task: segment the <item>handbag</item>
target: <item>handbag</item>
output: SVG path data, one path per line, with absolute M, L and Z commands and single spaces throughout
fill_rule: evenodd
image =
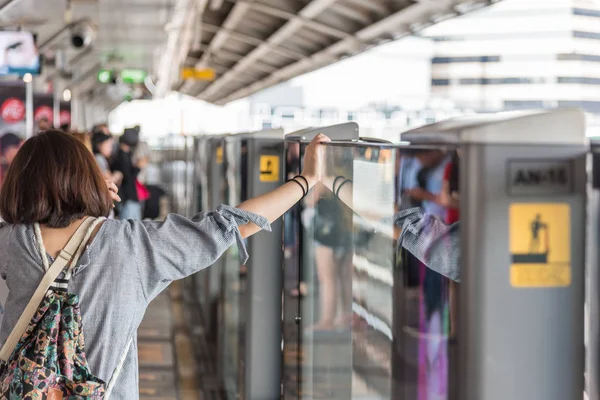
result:
M 136 178 L 135 182 L 138 200 L 139 201 L 145 201 L 149 199 L 150 197 L 150 193 L 147 187 L 140 182 Z

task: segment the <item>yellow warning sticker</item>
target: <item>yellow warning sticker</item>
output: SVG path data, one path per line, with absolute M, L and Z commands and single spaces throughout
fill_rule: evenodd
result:
M 571 260 L 570 205 L 562 203 L 516 203 L 510 205 L 509 214 L 510 250 L 511 255 L 510 282 L 513 287 L 565 287 L 571 285 Z
M 222 146 L 218 146 L 216 150 L 216 160 L 217 164 L 222 164 L 223 162 L 223 148 Z
M 276 182 L 280 180 L 279 173 L 279 168 L 280 158 L 279 156 L 265 155 L 260 155 L 260 182 Z

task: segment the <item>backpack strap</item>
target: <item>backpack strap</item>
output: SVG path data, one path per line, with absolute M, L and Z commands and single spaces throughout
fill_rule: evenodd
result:
M 89 238 L 89 235 L 92 227 L 102 220 L 91 217 L 87 217 L 77 229 L 66 245 L 60 252 L 57 258 L 47 270 L 39 285 L 6 341 L 0 350 L 0 361 L 6 362 L 11 355 L 35 314 L 47 291 L 56 279 L 74 257 Z M 42 259 L 47 257 L 45 252 L 42 252 Z

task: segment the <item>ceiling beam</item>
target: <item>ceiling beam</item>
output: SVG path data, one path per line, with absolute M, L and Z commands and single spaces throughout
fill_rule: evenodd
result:
M 234 62 L 238 62 L 243 59 L 244 55 L 233 52 L 227 50 L 221 49 L 214 57 Z M 275 72 L 279 68 L 260 62 L 252 64 L 251 68 L 262 72 L 269 73 Z M 208 46 L 206 45 L 202 45 L 201 48 Z
M 193 37 L 194 23 L 197 16 L 202 14 L 207 4 L 207 0 L 175 0 L 174 7 L 171 19 L 167 25 L 169 27 L 167 40 L 158 62 L 158 66 L 156 69 L 158 78 L 154 95 L 159 98 L 164 97 L 177 80 L 175 74 L 179 74 L 179 67 L 183 62 L 189 51 Z
M 99 61 L 87 70 L 73 79 L 67 85 L 70 90 L 77 90 L 77 88 L 87 80 L 92 78 L 96 79 L 97 71 L 101 68 L 101 64 Z
M 218 10 L 222 7 L 224 0 L 211 0 L 211 2 L 209 8 L 214 11 L 217 10 Z
M 337 14 L 353 20 L 362 24 L 363 25 L 368 25 L 372 23 L 373 19 L 369 13 L 364 11 L 360 11 L 356 9 L 340 3 L 336 3 L 332 8 L 332 11 Z
M 5 0 L 4 2 L 0 3 L 0 14 L 4 12 L 17 3 L 22 0 Z
M 218 30 L 208 45 L 208 49 L 205 49 L 200 59 L 196 63 L 194 68 L 198 69 L 206 68 L 212 53 L 217 52 L 226 41 L 231 32 L 233 32 L 249 8 L 248 3 L 236 3 L 229 12 L 221 25 L 221 29 Z M 183 90 L 186 91 L 190 90 L 190 86 L 195 86 L 195 81 L 190 80 L 183 84 Z
M 270 48 L 272 52 L 276 53 L 281 56 L 294 60 L 300 60 L 306 57 L 307 55 L 282 46 L 266 43 Z M 240 42 L 257 47 L 261 45 L 265 45 L 265 41 L 259 38 L 233 31 L 229 31 L 229 37 Z M 220 29 L 224 29 L 214 25 L 203 24 L 203 28 L 211 31 L 216 32 Z
M 299 30 L 303 25 L 302 19 L 313 19 L 337 1 L 338 0 L 314 0 L 306 5 L 303 9 L 298 12 L 298 15 L 301 19 L 296 18 L 289 20 L 266 40 L 253 50 L 241 60 L 229 71 L 199 93 L 195 94 L 207 98 L 209 98 L 221 88 L 227 84 L 228 80 L 233 79 L 234 75 L 259 59 L 270 50 L 270 46 L 275 45 L 279 45 Z M 353 40 L 349 38 L 344 40 Z
M 383 4 L 381 0 L 346 0 L 346 2 L 352 3 L 374 12 L 381 16 L 389 15 L 391 10 Z
M 341 30 L 316 21 L 314 21 L 308 18 L 302 17 L 293 13 L 264 4 L 254 3 L 251 6 L 254 10 L 283 19 L 290 21 L 297 21 L 317 31 L 339 39 L 354 37 L 347 32 Z M 244 2 L 247 0 L 238 0 Z
M 71 72 L 74 68 L 79 63 L 90 56 L 97 56 L 94 46 L 90 46 L 76 54 L 75 56 L 68 60 L 66 64 L 68 72 Z M 60 70 L 55 68 L 53 72 L 46 77 L 47 81 L 53 80 L 60 77 L 61 73 L 66 71 L 64 69 Z
M 337 60 L 344 55 L 354 55 L 365 49 L 356 49 L 352 41 L 346 39 L 340 41 L 317 53 L 305 59 L 284 67 L 260 81 L 255 82 L 248 86 L 239 89 L 223 97 L 215 97 L 216 91 L 210 92 L 209 96 L 202 93 L 199 97 L 204 100 L 212 101 L 216 104 L 225 104 L 231 101 L 246 97 L 260 90 L 288 80 L 298 75 L 312 71 L 331 63 L 331 59 Z M 430 2 L 411 6 L 398 11 L 379 21 L 359 31 L 355 34 L 362 42 L 369 43 L 373 42 L 379 38 L 393 34 L 397 36 L 404 34 L 410 34 L 410 25 L 416 21 L 429 21 L 432 15 L 453 9 L 462 0 L 453 0 L 448 3 Z M 478 0 L 482 3 L 489 3 L 485 0 Z

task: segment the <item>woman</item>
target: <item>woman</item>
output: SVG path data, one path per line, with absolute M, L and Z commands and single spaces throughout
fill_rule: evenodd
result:
M 242 203 L 238 208 L 222 206 L 217 211 L 199 214 L 191 219 L 171 214 L 162 222 L 105 220 L 95 231 L 74 269 L 68 285 L 69 291 L 79 296 L 85 339 L 85 352 L 92 373 L 104 382 L 109 382 L 118 366 L 120 370 L 110 400 L 130 400 L 138 398 L 137 374 L 138 370 L 136 332 L 149 302 L 174 280 L 181 279 L 211 265 L 228 247 L 237 241 L 242 256 L 248 256 L 242 244 L 244 239 L 264 229 L 302 198 L 307 186 L 313 187 L 320 179 L 324 152 L 320 142 L 329 141 L 321 134 L 306 148 L 303 177 L 287 183 L 273 191 Z M 10 291 L 0 332 L 0 341 L 4 343 L 44 274 L 44 257 L 55 258 L 87 216 L 99 217 L 108 215 L 113 200 L 118 200 L 113 183 L 107 187 L 93 157 L 81 143 L 71 136 L 51 130 L 26 141 L 9 169 L 4 184 L 6 189 L 0 193 L 0 214 L 7 223 L 0 226 L 0 276 L 6 278 Z
M 114 140 L 110 132 L 100 129 L 95 129 L 92 135 L 92 149 L 97 163 L 104 178 L 111 181 L 117 185 L 120 185 L 120 173 L 116 172 L 112 173 L 109 165 L 109 161 L 112 156 L 114 144 Z
M 15 134 L 11 133 L 6 133 L 0 137 L 0 186 L 1 186 L 3 178 L 8 168 L 16 156 L 17 153 L 22 144 L 23 140 Z

